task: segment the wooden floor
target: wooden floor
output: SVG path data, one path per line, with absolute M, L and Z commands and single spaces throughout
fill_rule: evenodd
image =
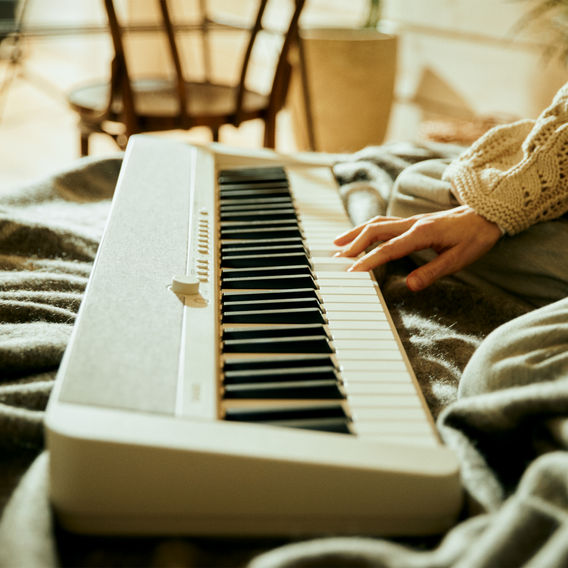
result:
M 7 59 L 0 59 L 0 192 L 14 186 L 28 183 L 70 166 L 79 158 L 79 139 L 75 114 L 67 107 L 66 94 L 73 86 L 92 78 L 96 71 L 85 67 L 85 57 L 62 56 L 61 46 L 57 49 L 50 49 L 50 44 L 45 41 L 35 45 L 27 45 L 22 58 L 16 65 L 10 64 Z M 244 124 L 238 129 L 228 126 L 221 129 L 221 142 L 235 146 L 256 147 L 262 143 L 263 126 L 259 120 Z M 285 110 L 278 119 L 277 148 L 283 151 L 293 151 L 295 146 L 288 116 Z M 95 156 L 107 155 L 119 150 L 108 136 L 93 136 L 91 154 Z M 190 131 L 174 132 L 166 135 L 198 143 L 210 142 L 209 130 L 204 128 L 195 128 Z

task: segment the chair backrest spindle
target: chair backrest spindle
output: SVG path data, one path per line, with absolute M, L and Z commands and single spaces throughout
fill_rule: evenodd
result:
M 109 92 L 108 109 L 110 110 L 119 96 L 122 100 L 123 110 L 127 136 L 138 131 L 139 127 L 137 114 L 135 110 L 135 101 L 126 59 L 125 51 L 122 39 L 123 30 L 118 20 L 113 0 L 104 0 L 114 51 L 115 52 L 111 68 L 111 82 Z
M 276 65 L 270 96 L 269 107 L 276 109 L 276 111 L 280 110 L 284 105 L 289 83 L 291 71 L 288 56 L 293 43 L 298 41 L 299 20 L 305 4 L 305 0 L 294 0 L 294 11 L 291 17 L 287 32 L 284 37 L 283 43 Z
M 256 39 L 259 33 L 262 29 L 262 21 L 268 0 L 260 0 L 259 6 L 254 24 L 251 30 L 249 39 L 242 63 L 241 71 L 236 93 L 235 108 L 235 122 L 237 125 L 241 122 L 242 108 L 243 100 L 250 60 Z
M 201 29 L 201 44 L 202 60 L 204 72 L 205 82 L 210 83 L 212 79 L 212 67 L 210 43 L 210 37 L 209 33 L 210 29 L 210 22 L 207 7 L 207 0 L 199 0 L 200 25 Z
M 187 112 L 189 95 L 185 84 L 185 80 L 176 40 L 175 32 L 169 12 L 167 0 L 159 0 L 159 4 L 163 22 L 170 50 L 170 54 L 175 71 L 176 77 L 176 88 L 178 99 L 178 112 L 181 125 L 185 129 L 190 128 L 191 124 Z
M 133 133 L 187 129 L 197 126 L 209 127 L 215 141 L 219 140 L 219 129 L 227 123 L 236 126 L 245 121 L 261 119 L 265 125 L 263 145 L 274 147 L 276 115 L 283 105 L 288 83 L 290 66 L 287 59 L 291 44 L 296 39 L 299 19 L 305 0 L 290 0 L 290 9 L 280 0 L 256 0 L 256 11 L 251 18 L 250 25 L 234 24 L 211 15 L 207 0 L 199 0 L 193 8 L 192 17 L 198 17 L 189 23 L 177 20 L 182 11 L 169 0 L 155 0 L 151 13 L 158 18 L 155 24 L 123 25 L 116 13 L 115 0 L 104 0 L 114 51 L 110 82 L 89 84 L 78 88 L 69 94 L 69 102 L 72 108 L 80 114 L 81 154 L 86 155 L 89 150 L 89 136 L 94 133 L 109 134 L 122 148 Z M 125 49 L 126 37 L 135 32 L 158 32 L 165 41 L 166 66 L 161 58 L 154 62 L 160 65 L 159 73 L 136 76 L 135 67 L 129 65 L 128 56 L 138 55 Z M 180 34 L 200 33 L 204 80 L 184 75 L 192 70 L 186 56 L 194 53 L 187 50 L 186 38 Z M 255 63 L 256 47 L 265 32 L 281 34 L 280 53 L 264 59 L 258 68 Z M 276 10 L 287 11 L 288 24 L 278 31 L 262 24 L 273 2 Z M 230 47 L 223 41 L 215 43 L 221 33 L 248 33 L 247 41 L 237 49 Z M 213 68 L 214 59 L 211 51 L 219 45 L 224 76 Z M 258 70 L 266 73 L 268 88 L 252 86 Z M 162 57 L 163 52 L 151 49 L 148 41 L 144 66 L 152 62 L 152 56 Z M 231 63 L 230 56 L 240 55 L 240 61 Z M 172 72 L 164 73 L 168 65 Z

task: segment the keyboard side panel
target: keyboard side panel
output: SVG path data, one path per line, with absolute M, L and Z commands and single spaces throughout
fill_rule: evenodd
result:
M 144 138 L 135 140 L 126 155 L 113 202 L 112 210 L 85 295 L 71 341 L 62 364 L 54 397 L 58 402 L 168 414 L 174 411 L 176 395 L 180 338 L 183 304 L 168 288 L 172 275 L 185 273 L 187 250 L 190 171 L 189 148 L 182 145 L 158 146 L 158 152 Z

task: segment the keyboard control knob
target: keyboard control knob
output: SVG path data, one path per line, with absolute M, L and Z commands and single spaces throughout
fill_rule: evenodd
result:
M 182 276 L 174 276 L 172 279 L 171 288 L 174 293 L 182 295 L 193 295 L 199 293 L 199 281 L 197 278 L 190 276 L 184 275 Z

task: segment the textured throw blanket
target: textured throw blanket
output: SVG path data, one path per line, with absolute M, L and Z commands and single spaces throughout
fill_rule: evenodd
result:
M 51 516 L 47 496 L 47 453 L 43 451 L 42 416 L 59 363 L 69 337 L 104 226 L 120 164 L 120 156 L 104 160 L 81 160 L 73 169 L 29 187 L 0 194 L 0 442 L 1 449 L 0 494 L 4 508 L 0 524 L 0 566 L 97 566 L 108 565 L 249 566 L 256 568 L 355 566 L 419 567 L 482 566 L 568 566 L 568 458 L 565 429 L 545 447 L 527 435 L 527 422 L 535 431 L 568 414 L 568 388 L 561 382 L 514 386 L 491 394 L 457 401 L 457 388 L 462 370 L 478 346 L 495 327 L 527 311 L 522 302 L 502 302 L 447 277 L 419 295 L 410 293 L 403 282 L 411 261 L 399 261 L 377 275 L 411 361 L 446 443 L 455 450 L 461 463 L 467 502 L 461 522 L 442 538 L 393 542 L 368 538 L 327 538 L 293 543 L 180 539 L 104 539 L 73 536 L 57 528 Z M 396 177 L 409 164 L 432 157 L 454 157 L 455 147 L 397 144 L 370 148 L 344 158 L 334 167 L 351 219 L 357 224 L 383 211 Z

